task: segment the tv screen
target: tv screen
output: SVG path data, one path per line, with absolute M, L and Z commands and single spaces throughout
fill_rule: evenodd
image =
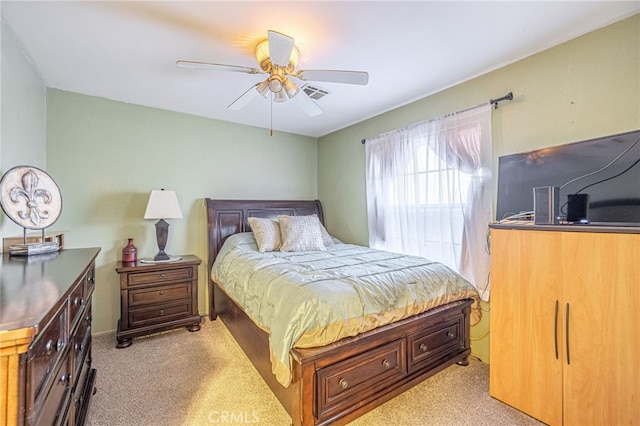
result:
M 640 130 L 526 152 L 500 156 L 499 163 L 496 221 L 526 212 L 534 212 L 534 188 L 551 186 L 560 188 L 558 216 L 566 221 L 568 199 L 575 194 L 582 194 L 588 198 L 585 223 L 616 226 L 640 226 Z

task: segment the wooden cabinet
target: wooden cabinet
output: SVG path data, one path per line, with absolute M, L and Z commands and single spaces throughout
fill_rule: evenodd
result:
M 522 228 L 491 228 L 491 274 L 490 395 L 550 425 L 623 425 L 640 424 L 640 319 L 640 228 L 575 228 L 558 226 L 540 227 L 526 226 Z
M 198 278 L 198 270 L 201 260 L 194 255 L 185 255 L 181 260 L 166 263 L 146 264 L 140 262 L 133 264 L 125 264 L 118 262 L 116 269 L 120 276 L 121 314 L 117 329 L 117 348 L 124 348 L 132 345 L 132 338 L 140 336 L 183 326 L 187 326 L 190 331 L 199 331 L 201 318 L 198 313 L 198 300 L 197 296 Z
M 7 254 L 2 256 L 0 290 L 1 299 L 0 322 L 0 425 L 75 425 L 84 423 L 90 400 L 94 390 L 96 371 L 92 366 L 91 348 L 92 296 L 95 285 L 95 260 L 100 248 L 63 250 L 59 252 L 23 257 L 12 257 Z

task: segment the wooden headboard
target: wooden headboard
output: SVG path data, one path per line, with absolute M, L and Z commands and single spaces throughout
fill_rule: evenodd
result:
M 324 223 L 322 207 L 319 200 L 306 201 L 294 200 L 289 201 L 281 200 L 220 200 L 205 198 L 205 203 L 207 211 L 208 243 L 208 264 L 207 274 L 210 274 L 213 263 L 226 238 L 232 234 L 251 231 L 248 221 L 248 217 L 275 218 L 279 215 L 299 216 L 317 214 L 321 222 Z

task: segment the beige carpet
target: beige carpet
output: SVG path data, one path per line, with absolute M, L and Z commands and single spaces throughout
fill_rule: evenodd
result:
M 106 425 L 110 426 L 125 425 L 148 426 L 171 425 L 231 425 L 248 424 L 285 426 L 291 423 L 287 413 L 270 391 L 221 322 L 207 320 L 202 325 L 201 331 L 194 333 L 181 329 L 134 340 L 133 346 L 125 349 L 115 349 L 115 335 L 102 335 L 93 338 L 94 365 L 97 369 L 97 391 L 91 403 L 87 424 L 91 426 Z M 488 392 L 488 366 L 473 357 L 468 367 L 454 365 L 351 423 L 359 426 L 388 425 L 541 425 L 537 421 L 489 397 Z

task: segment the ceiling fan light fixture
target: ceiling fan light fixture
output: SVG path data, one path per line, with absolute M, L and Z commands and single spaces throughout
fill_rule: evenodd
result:
M 256 89 L 260 95 L 261 95 L 265 98 L 267 98 L 270 92 L 269 85 L 269 79 L 267 79 L 257 84 Z
M 284 85 L 283 82 L 284 84 L 285 79 L 281 76 L 277 74 L 273 74 L 269 77 L 268 82 L 268 86 L 271 91 L 275 93 L 279 93 L 281 92 Z
M 273 95 L 273 100 L 280 103 L 284 102 L 287 100 L 287 96 L 285 95 L 284 91 L 280 91 L 278 92 L 274 92 Z
M 294 83 L 288 79 L 286 78 L 285 77 L 284 84 L 284 88 L 288 98 L 293 98 L 297 95 L 299 91 L 299 87 Z

